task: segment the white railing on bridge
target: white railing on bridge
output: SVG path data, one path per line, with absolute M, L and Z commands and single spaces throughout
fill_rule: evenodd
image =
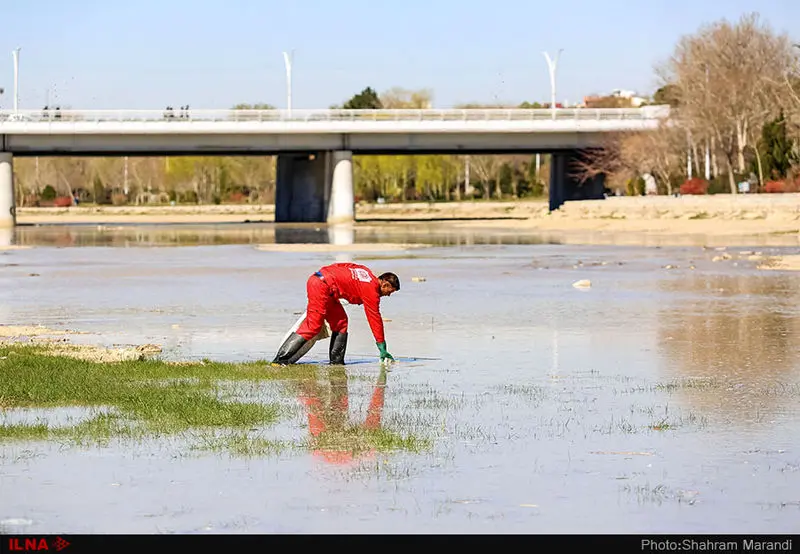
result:
M 38 110 L 0 110 L 0 126 L 5 122 L 147 122 L 286 122 L 431 121 L 534 121 L 559 120 L 584 121 L 655 120 L 669 116 L 669 106 L 647 106 L 639 108 L 585 108 L 527 109 L 377 109 L 351 110 L 345 109 L 279 110 L 275 109 L 245 110 L 230 109 L 218 110 L 189 109 L 155 110 L 62 110 L 58 109 Z

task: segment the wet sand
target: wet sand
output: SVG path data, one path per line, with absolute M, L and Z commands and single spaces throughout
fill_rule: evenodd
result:
M 0 330 L 5 337 L 44 336 L 51 330 L 68 344 L 108 348 L 155 345 L 166 360 L 269 360 L 304 306 L 304 283 L 310 271 L 340 258 L 399 273 L 404 288 L 383 303 L 389 351 L 401 359 L 388 374 L 380 428 L 431 438 L 431 449 L 369 453 L 351 458 L 301 449 L 251 457 L 192 450 L 189 437 L 164 437 L 146 441 L 112 440 L 106 444 L 0 443 L 4 471 L 0 523 L 3 531 L 30 534 L 82 532 L 272 533 L 793 533 L 800 496 L 800 458 L 796 438 L 800 429 L 800 350 L 793 339 L 800 330 L 800 276 L 795 270 L 797 244 L 749 247 L 723 236 L 724 245 L 667 245 L 562 243 L 516 229 L 480 230 L 446 224 L 355 228 L 354 244 L 427 245 L 413 250 L 305 246 L 263 250 L 273 226 L 235 237 L 225 228 L 193 229 L 188 236 L 173 230 L 22 229 L 19 236 L 30 248 L 0 253 Z M 306 360 L 321 364 L 319 399 L 327 415 L 359 429 L 365 422 L 379 372 L 376 347 L 360 307 L 351 306 L 345 402 L 336 401 L 326 374 L 327 341 L 314 347 Z M 307 397 L 288 386 L 247 392 L 254 398 L 283 403 L 286 418 L 274 426 L 250 430 L 251 437 L 307 444 L 317 423 L 307 408 Z M 306 231 L 321 241 L 327 234 L 312 229 L 297 231 L 306 246 Z

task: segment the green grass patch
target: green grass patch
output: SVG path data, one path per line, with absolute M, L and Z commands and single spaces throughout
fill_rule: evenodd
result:
M 0 420 L 0 441 L 68 441 L 78 444 L 107 444 L 113 440 L 139 440 L 173 436 L 186 438 L 190 449 L 212 452 L 226 452 L 239 456 L 265 456 L 295 449 L 347 450 L 351 452 L 407 450 L 418 451 L 428 447 L 429 441 L 379 427 L 368 430 L 358 425 L 336 426 L 332 431 L 294 443 L 273 441 L 260 434 L 283 417 L 297 417 L 297 411 L 286 407 L 283 397 L 274 402 L 257 399 L 269 396 L 267 386 L 273 382 L 280 393 L 295 401 L 298 391 L 317 388 L 318 374 L 325 369 L 312 365 L 274 367 L 265 362 L 225 363 L 207 360 L 175 363 L 156 359 L 100 363 L 52 353 L 46 345 L 0 345 L 0 414 L 10 410 L 30 408 L 52 410 L 55 416 L 59 408 L 87 408 L 87 416 L 60 423 L 39 420 L 18 422 Z M 348 375 L 335 375 L 331 369 L 332 379 L 347 391 Z
M 46 440 L 49 436 L 49 428 L 47 424 L 43 423 L 27 424 L 6 424 L 0 425 L 0 440 L 4 439 L 19 440 Z
M 114 437 L 141 437 L 179 434 L 188 430 L 209 428 L 232 429 L 271 425 L 278 420 L 280 410 L 276 404 L 237 401 L 226 397 L 221 381 L 270 381 L 308 375 L 312 372 L 308 366 L 274 368 L 264 363 L 231 364 L 204 361 L 177 364 L 159 360 L 126 361 L 111 363 L 97 363 L 66 356 L 48 354 L 46 347 L 35 345 L 8 345 L 0 347 L 0 396 L 3 400 L 3 410 L 16 408 L 103 407 L 110 411 L 70 425 L 59 426 L 41 422 L 0 425 L 0 439 L 38 440 L 45 439 L 73 439 L 80 442 L 92 440 L 101 442 Z

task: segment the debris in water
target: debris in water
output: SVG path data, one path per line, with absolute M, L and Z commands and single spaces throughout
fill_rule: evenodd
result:
M 520 504 L 520 507 L 537 508 L 538 508 L 538 505 L 534 504 Z
M 591 280 L 587 280 L 583 279 L 585 280 L 580 280 L 573 283 L 573 287 L 578 288 L 590 288 L 591 286 Z
M 425 282 L 427 278 L 423 277 L 412 277 L 412 282 Z

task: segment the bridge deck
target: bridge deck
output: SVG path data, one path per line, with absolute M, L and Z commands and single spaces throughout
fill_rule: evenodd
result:
M 650 106 L 636 109 L 487 109 L 441 110 L 192 110 L 185 112 L 178 110 L 39 110 L 0 111 L 0 134 L 106 134 L 149 133 L 190 134 L 227 133 L 366 133 L 383 132 L 389 133 L 484 132 L 493 133 L 586 131 L 593 132 L 650 129 L 670 113 L 667 106 Z
M 423 110 L 208 110 L 175 111 L 171 113 L 161 110 L 104 110 L 100 111 L 50 110 L 0 111 L 0 150 L 23 156 L 72 155 L 266 155 L 294 152 L 346 150 L 361 154 L 420 153 L 511 153 L 584 148 L 600 144 L 609 133 L 646 131 L 657 128 L 668 113 L 668 107 L 654 106 L 636 109 L 558 109 L 554 111 L 537 109 Z

